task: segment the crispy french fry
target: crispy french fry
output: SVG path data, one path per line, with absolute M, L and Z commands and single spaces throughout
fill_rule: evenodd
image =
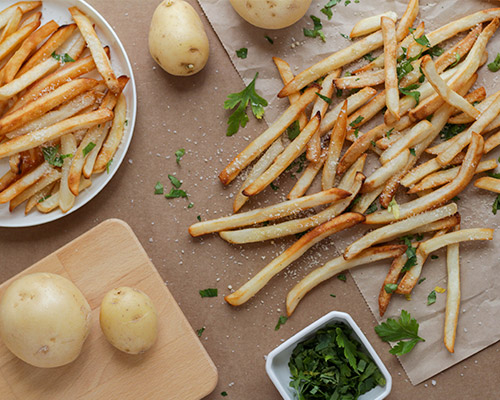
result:
M 459 114 L 450 118 L 448 122 L 451 124 L 466 124 L 474 122 L 476 119 L 464 113 L 460 113 L 458 110 Z M 495 93 L 489 96 L 476 106 L 475 106 L 477 110 L 481 113 L 485 111 L 497 98 L 497 93 Z M 476 101 L 476 99 L 472 99 L 472 101 L 468 100 L 470 102 Z
M 97 69 L 104 79 L 109 89 L 115 93 L 120 93 L 120 85 L 111 66 L 107 53 L 103 50 L 103 46 L 98 37 L 88 17 L 76 7 L 71 7 L 69 10 L 88 46 L 94 59 Z
M 1 192 L 11 185 L 18 177 L 18 174 L 9 169 L 4 175 L 0 177 L 0 192 Z
M 305 91 L 297 102 L 293 103 L 269 128 L 253 141 L 228 164 L 220 174 L 219 178 L 223 184 L 227 185 L 246 167 L 271 145 L 299 116 L 302 112 L 316 97 L 317 88 L 313 87 Z
M 62 212 L 65 213 L 71 209 L 75 202 L 75 197 L 78 193 L 74 194 L 70 189 L 69 184 L 70 169 L 73 163 L 73 159 L 76 155 L 77 144 L 74 135 L 68 134 L 61 137 L 61 152 L 65 155 L 72 155 L 72 157 L 68 157 L 63 160 L 62 173 L 59 194 L 59 206 Z
M 339 158 L 342 150 L 346 135 L 347 129 L 347 99 L 343 104 L 342 108 L 330 136 L 329 147 L 328 146 L 327 156 L 323 170 L 322 179 L 322 188 L 325 190 L 333 187 Z
M 30 172 L 23 176 L 1 192 L 0 195 L 0 205 L 8 202 L 14 198 L 41 179 L 45 174 L 49 172 L 52 167 L 46 162 L 41 165 Z
M 404 253 L 399 256 L 393 259 L 392 263 L 380 290 L 378 299 L 379 309 L 379 314 L 382 318 L 386 311 L 393 293 L 386 291 L 386 285 L 393 284 L 397 284 L 402 269 L 406 263 L 408 259 L 405 253 Z
M 29 37 L 40 25 L 40 21 L 35 21 L 21 28 L 4 39 L 3 42 L 0 42 L 0 61 L 3 60 Z
M 34 101 L 28 104 L 16 111 L 0 119 L 0 136 L 5 134 L 13 130 L 18 129 L 24 125 L 40 117 L 52 109 L 69 100 L 95 87 L 99 83 L 95 80 L 86 78 L 82 78 L 76 80 L 70 81 L 57 89 Z
M 274 161 L 279 154 L 285 149 L 280 138 L 278 138 L 266 151 L 263 155 L 255 164 L 245 180 L 241 186 L 240 191 L 236 194 L 233 206 L 233 212 L 235 213 L 239 211 L 243 205 L 247 202 L 249 198 L 243 194 L 243 190 L 247 187 L 253 182 L 264 172 L 265 172 Z
M 388 223 L 397 220 L 407 218 L 408 216 L 417 214 L 424 211 L 429 210 L 447 202 L 460 193 L 465 188 L 472 178 L 481 158 L 484 145 L 483 137 L 474 133 L 473 140 L 470 145 L 463 163 L 456 178 L 446 185 L 427 195 L 399 206 L 400 213 L 397 217 L 392 213 L 388 211 L 380 211 L 367 216 L 366 224 L 373 224 Z
M 396 120 L 400 120 L 399 109 L 399 94 L 397 70 L 397 45 L 395 25 L 394 21 L 387 17 L 381 17 L 381 25 L 384 41 L 384 61 L 385 83 L 386 104 L 388 110 Z
M 384 16 L 389 18 L 395 22 L 397 21 L 397 15 L 394 11 L 389 11 L 382 14 L 365 18 L 358 21 L 354 26 L 350 34 L 350 38 L 355 38 L 360 36 L 364 36 L 368 34 L 372 33 L 381 29 L 381 18 Z
M 225 297 L 226 302 L 234 306 L 238 306 L 243 304 L 256 294 L 277 274 L 289 266 L 294 261 L 301 257 L 310 248 L 324 239 L 338 232 L 349 228 L 364 221 L 364 217 L 360 214 L 352 213 L 345 213 L 315 228 L 307 233 L 260 271 L 251 279 L 235 292 Z
M 370 71 L 356 75 L 352 75 L 339 78 L 335 79 L 335 86 L 340 89 L 355 89 L 379 85 L 385 82 L 385 70 L 378 70 L 376 71 Z
M 440 77 L 435 65 L 430 56 L 426 55 L 422 61 L 422 69 L 428 81 L 430 82 L 434 89 L 445 102 L 466 113 L 471 117 L 475 119 L 479 118 L 480 112 L 464 98 L 451 89 L 441 77 Z
M 461 217 L 459 213 L 453 215 L 417 228 L 408 232 L 407 235 L 420 234 L 431 232 L 440 231 L 445 233 L 439 233 L 442 234 L 447 233 L 450 229 L 460 225 Z
M 97 135 L 97 138 L 95 143 L 95 147 L 90 151 L 85 159 L 85 162 L 82 171 L 84 177 L 89 179 L 94 172 L 94 169 L 97 159 L 109 132 L 110 132 L 111 124 L 112 123 L 108 122 L 104 125 L 104 129 L 101 134 Z M 108 170 L 110 163 L 112 159 L 113 153 L 110 159 L 109 163 L 105 163 L 105 168 L 100 172 L 104 172 L 104 170 Z
M 104 109 L 99 110 L 85 114 L 79 115 L 72 117 L 46 128 L 23 135 L 12 139 L 7 142 L 0 144 L 0 159 L 22 151 L 31 149 L 41 145 L 46 142 L 56 139 L 66 134 L 79 129 L 88 128 L 95 125 L 103 123 L 113 118 L 113 114 L 110 110 Z
M 365 214 L 372 204 L 375 202 L 382 192 L 385 186 L 381 186 L 376 188 L 371 192 L 362 194 L 358 198 L 355 204 L 353 206 L 351 211 Z
M 15 33 L 18 29 L 23 15 L 22 11 L 19 7 L 13 10 L 13 11 L 10 15 L 9 19 L 5 27 L 1 33 L 0 36 L 0 45 L 11 35 Z
M 23 14 L 24 14 L 37 8 L 42 5 L 42 1 L 23 1 L 14 4 L 0 12 L 0 29 L 4 28 L 7 24 L 13 13 L 19 8 Z
M 46 186 L 42 189 L 33 195 L 27 202 L 25 208 L 25 215 L 28 215 L 31 210 L 35 208 L 38 203 L 49 197 L 53 188 L 56 184 L 57 183 L 53 183 Z
M 243 213 L 208 221 L 199 222 L 189 227 L 189 233 L 194 237 L 200 236 L 209 233 L 218 232 L 229 229 L 233 229 L 258 223 L 278 219 L 286 216 L 295 214 L 301 211 L 321 205 L 331 203 L 337 202 L 350 196 L 350 193 L 345 190 L 334 188 L 327 191 L 320 192 L 312 195 L 293 200 L 286 201 L 269 207 L 258 209 Z
M 411 187 L 423 179 L 427 176 L 437 171 L 439 171 L 442 167 L 440 163 L 435 158 L 421 164 L 417 167 L 408 172 L 401 181 L 401 184 L 406 187 Z M 450 165 L 454 165 L 459 164 L 463 161 L 463 157 L 457 158 L 453 161 L 460 161 L 459 163 L 451 162 Z M 459 153 L 459 155 L 464 155 L 464 153 Z
M 385 107 L 386 101 L 385 91 L 383 91 L 378 94 L 369 102 L 354 113 L 349 116 L 348 123 L 348 130 L 346 138 L 352 142 L 354 142 L 357 138 L 356 133 L 359 128 L 363 125 L 369 121 L 374 117 Z
M 481 110 L 476 106 L 481 104 L 486 98 L 486 91 L 484 87 L 482 86 L 466 94 L 464 97 L 468 102 L 472 104 L 481 112 Z M 448 123 L 453 123 L 450 121 L 454 120 L 455 117 L 459 115 L 465 115 L 467 118 L 471 118 L 467 115 L 460 112 L 462 111 L 459 110 L 455 110 L 449 120 Z M 475 118 L 473 118 L 468 122 L 473 122 Z
M 500 193 L 500 180 L 490 177 L 483 177 L 475 181 L 474 186 L 478 188 L 483 189 L 497 193 Z
M 460 267 L 459 244 L 455 243 L 447 246 L 447 275 L 448 279 L 447 286 L 447 295 L 445 313 L 444 336 L 444 342 L 445 346 L 450 353 L 454 353 L 454 347 L 459 313 L 461 293 L 460 284 Z
M 485 144 L 484 153 L 488 153 L 495 148 L 500 145 L 500 132 L 497 132 L 497 133 L 491 136 L 486 140 Z M 500 118 L 496 118 L 499 120 L 499 124 L 500 122 Z
M 455 214 L 457 211 L 457 207 L 455 203 L 450 203 L 448 205 L 410 217 L 406 220 L 397 222 L 377 229 L 370 232 L 347 247 L 344 253 L 344 258 L 349 259 L 354 257 L 362 251 L 376 244 L 392 240 L 409 232 L 415 229 Z M 374 214 L 370 214 L 366 217 L 368 218 Z
M 381 186 L 391 177 L 407 164 L 410 156 L 410 151 L 407 149 L 401 152 L 395 157 L 379 168 L 366 179 L 360 193 L 367 193 L 372 191 Z
M 34 184 L 29 187 L 14 198 L 10 202 L 9 206 L 9 210 L 11 213 L 14 209 L 27 200 L 44 188 L 50 185 L 61 178 L 61 173 L 55 169 L 52 168 Z
M 290 200 L 295 199 L 303 196 L 307 191 L 313 182 L 316 176 L 323 166 L 327 157 L 327 150 L 323 150 L 321 154 L 318 162 L 310 162 L 290 192 L 286 197 Z M 331 189 L 329 188 L 323 190 Z
M 248 187 L 244 189 L 243 194 L 247 196 L 252 196 L 258 194 L 274 181 L 304 150 L 308 142 L 318 129 L 321 118 L 319 113 L 314 116 L 300 133 L 290 144 L 276 159 L 274 163 L 258 178 Z
M 364 176 L 358 171 L 362 170 L 366 157 L 361 157 L 359 161 L 345 174 L 339 185 L 339 189 L 349 190 L 352 194 L 343 200 L 310 217 L 292 220 L 273 225 L 256 228 L 250 228 L 234 231 L 226 231 L 220 232 L 221 238 L 231 243 L 239 244 L 257 242 L 300 233 L 317 226 L 341 214 L 349 205 L 357 194 L 363 182 Z
M 59 199 L 60 193 L 58 187 L 57 190 L 53 191 L 52 195 L 43 201 L 37 204 L 37 210 L 44 213 L 48 213 L 59 207 Z M 91 181 L 87 179 L 82 179 L 80 185 L 79 191 L 80 193 L 84 190 L 91 186 Z
M 372 263 L 389 258 L 399 257 L 406 250 L 406 246 L 402 245 L 384 245 L 386 246 L 373 247 L 365 250 L 357 256 L 349 260 L 345 260 L 342 256 L 336 258 L 328 262 L 321 267 L 316 269 L 310 273 L 296 285 L 292 289 L 288 294 L 286 302 L 287 310 L 287 315 L 290 316 L 295 310 L 298 304 L 306 294 L 316 286 L 337 274 L 350 269 L 356 266 Z

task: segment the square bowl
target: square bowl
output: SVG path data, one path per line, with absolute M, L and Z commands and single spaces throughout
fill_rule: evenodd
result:
M 332 323 L 343 323 L 351 328 L 356 338 L 361 344 L 363 351 L 372 358 L 386 380 L 386 384 L 384 387 L 378 386 L 359 397 L 359 400 L 382 400 L 388 396 L 392 387 L 392 378 L 387 369 L 365 336 L 349 314 L 341 312 L 333 311 L 314 322 L 287 340 L 268 354 L 266 364 L 266 371 L 272 381 L 281 395 L 286 400 L 296 400 L 295 391 L 289 386 L 290 378 L 290 371 L 288 365 L 292 352 L 298 344 L 312 337 L 318 330 L 323 328 Z

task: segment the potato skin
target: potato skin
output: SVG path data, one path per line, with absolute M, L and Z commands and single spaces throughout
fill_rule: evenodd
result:
M 122 351 L 129 354 L 139 354 L 144 352 L 151 348 L 156 341 L 158 329 L 158 321 L 156 309 L 150 298 L 143 292 L 137 289 L 128 287 L 119 287 L 108 292 L 102 300 L 100 312 L 100 322 L 101 328 L 106 338 L 113 346 Z
M 281 29 L 292 25 L 304 16 L 310 6 L 312 0 L 230 0 L 230 2 L 237 13 L 244 19 L 251 24 L 258 27 L 268 29 Z
M 22 277 L 13 282 L 5 292 L 0 302 L 0 336 L 7 347 L 11 352 L 22 360 L 36 367 L 49 368 L 65 365 L 75 360 L 79 355 L 90 330 L 91 309 L 87 301 L 77 287 L 69 280 L 59 275 L 48 273 L 34 273 Z
M 192 6 L 183 0 L 164 0 L 155 10 L 151 23 L 149 35 L 149 47 L 151 56 L 168 73 L 178 76 L 188 76 L 196 73 L 203 69 L 207 62 L 209 54 L 209 44 L 207 36 L 200 18 Z

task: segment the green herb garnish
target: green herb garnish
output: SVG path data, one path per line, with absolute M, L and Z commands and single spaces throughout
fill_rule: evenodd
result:
M 169 199 L 174 198 L 188 198 L 188 197 L 187 193 L 183 190 L 179 189 L 176 189 L 172 188 L 169 193 L 165 194 L 165 197 Z
M 391 284 L 386 284 L 384 287 L 385 292 L 389 294 L 390 294 L 394 293 L 397 289 L 398 285 L 393 283 L 389 283 Z
M 194 207 L 194 202 L 193 204 L 192 202 L 188 204 L 187 208 L 190 209 Z
M 236 50 L 236 54 L 238 58 L 242 59 L 246 59 L 248 54 L 248 49 L 246 48 L 241 48 L 238 50 Z
M 224 397 L 228 396 L 227 392 L 223 391 L 222 393 L 221 391 L 221 396 Z
M 280 316 L 278 319 L 278 321 L 275 327 L 275 331 L 279 330 L 281 326 L 287 322 L 288 318 L 287 316 Z
M 359 115 L 356 119 L 349 124 L 352 127 L 354 127 L 362 122 L 364 118 L 363 116 Z
M 431 255 L 431 259 L 434 260 L 439 258 L 439 256 L 435 255 Z
M 273 191 L 275 191 L 279 190 L 279 186 L 276 185 L 272 182 L 271 181 L 270 186 Z
M 195 332 L 197 332 L 197 336 L 200 337 L 201 337 L 205 329 L 205 327 L 203 327 L 199 329 Z
M 412 84 L 405 88 L 399 88 L 399 90 L 403 95 L 407 95 L 413 97 L 417 105 L 419 104 L 420 100 L 421 93 L 420 92 L 416 90 L 421 86 L 417 84 Z
M 295 120 L 287 129 L 287 133 L 288 137 L 290 140 L 294 140 L 300 133 L 300 126 L 299 121 Z
M 407 260 L 401 271 L 401 272 L 405 272 L 409 270 L 411 268 L 416 265 L 417 261 L 416 251 L 416 247 L 413 247 L 412 243 L 413 237 L 411 236 L 406 236 L 401 239 L 407 247 L 406 254 Z
M 162 183 L 161 182 L 157 182 L 154 188 L 154 193 L 155 195 L 164 194 L 164 187 Z
M 371 53 L 368 53 L 364 55 L 363 58 L 368 61 L 371 62 L 375 60 L 375 56 L 374 58 Z
M 108 175 L 110 171 L 110 167 L 113 161 L 113 159 L 109 160 L 106 164 L 106 171 Z
M 346 282 L 347 279 L 345 274 L 339 274 L 338 276 L 337 274 L 337 279 L 342 280 L 340 281 Z
M 92 142 L 91 142 L 87 144 L 87 145 L 83 150 L 83 155 L 84 157 L 88 155 L 96 146 L 96 144 Z
M 178 189 L 179 188 L 182 186 L 182 182 L 178 180 L 175 176 L 169 174 L 168 177 L 173 186 Z
M 378 208 L 376 202 L 373 202 L 368 208 L 365 213 L 366 215 L 376 212 Z
M 399 341 L 390 351 L 391 354 L 398 355 L 402 355 L 410 352 L 419 341 L 425 341 L 424 339 L 418 336 L 419 323 L 411 317 L 410 313 L 402 309 L 401 314 L 398 320 L 388 318 L 387 321 L 375 327 L 375 331 L 381 339 L 386 342 L 392 342 Z
M 424 277 L 422 278 L 420 278 L 417 284 L 419 285 L 427 279 Z
M 414 156 L 416 156 L 416 152 L 415 148 L 410 148 L 409 150 L 411 155 Z
M 42 147 L 42 151 L 45 161 L 46 161 L 51 165 L 55 166 L 56 167 L 63 167 L 64 159 L 74 156 L 71 154 L 67 154 L 63 155 L 59 153 L 59 146 L 51 146 L 47 147 Z
M 75 62 L 75 61 L 68 53 L 64 53 L 64 55 L 60 55 L 55 53 L 55 50 L 51 55 L 51 57 L 58 61 L 63 62 L 61 63 Z
M 386 135 L 387 139 L 390 139 L 390 137 L 392 133 L 394 130 L 394 128 L 392 128 L 386 132 Z
M 495 72 L 499 71 L 500 69 L 500 53 L 498 53 L 494 61 L 488 64 L 487 66 L 490 71 Z
M 179 164 L 182 158 L 185 154 L 185 149 L 181 148 L 175 152 L 176 159 L 176 163 Z
M 313 15 L 310 16 L 314 24 L 314 25 L 313 29 L 311 29 L 303 28 L 303 30 L 304 36 L 308 37 L 315 38 L 319 36 L 324 43 L 326 40 L 324 33 L 322 31 L 323 26 L 322 25 L 321 20 L 317 17 Z
M 436 301 L 436 291 L 434 290 L 432 290 L 429 294 L 427 298 L 427 304 L 428 306 L 434 304 Z
M 466 129 L 466 125 L 446 124 L 442 130 L 441 129 L 440 135 L 441 139 L 446 141 L 457 135 Z
M 330 104 L 332 104 L 332 99 L 319 93 L 320 92 L 316 92 L 316 95 L 327 103 Z
M 209 288 L 207 289 L 199 290 L 199 293 L 202 298 L 213 297 L 217 297 L 218 295 L 218 289 L 216 288 Z
M 274 40 L 272 38 L 267 35 L 264 36 L 267 41 L 271 44 L 274 44 Z
M 500 207 L 500 193 L 496 198 L 493 204 L 492 208 L 492 212 L 495 216 L 496 215 L 498 210 Z

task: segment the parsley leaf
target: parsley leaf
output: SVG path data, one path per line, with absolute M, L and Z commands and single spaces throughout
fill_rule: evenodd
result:
M 194 203 L 189 203 L 187 207 L 189 209 L 193 208 L 194 207 Z
M 378 208 L 376 202 L 373 202 L 368 208 L 365 213 L 366 215 L 376 212 Z
M 374 61 L 375 59 L 371 53 L 368 53 L 363 56 L 364 59 L 370 62 Z
M 164 194 L 164 187 L 162 183 L 161 182 L 157 182 L 154 188 L 154 193 L 155 195 Z
M 294 140 L 300 133 L 300 125 L 298 120 L 295 120 L 287 129 L 287 133 L 288 137 L 290 140 Z
M 466 129 L 466 125 L 464 125 L 446 124 L 442 130 L 441 129 L 440 135 L 441 139 L 446 141 L 457 135 Z
M 187 193 L 183 190 L 177 189 L 172 188 L 169 193 L 165 194 L 165 197 L 169 199 L 174 198 L 188 198 L 188 197 Z
M 241 92 L 229 94 L 227 99 L 224 104 L 225 109 L 236 109 L 229 118 L 228 123 L 227 136 L 231 136 L 238 132 L 240 126 L 244 128 L 249 120 L 246 110 L 249 103 L 251 104 L 252 112 L 257 119 L 261 119 L 264 114 L 264 108 L 269 104 L 266 100 L 258 95 L 255 90 L 255 84 L 258 77 L 258 71 L 251 83 Z
M 207 289 L 199 290 L 199 293 L 202 298 L 211 297 L 217 297 L 218 295 L 218 289 L 216 288 L 209 288 Z
M 425 54 L 429 54 L 432 58 L 437 57 L 438 57 L 444 53 L 444 49 L 437 45 L 430 48 L 430 49 L 425 52 Z
M 454 63 L 450 65 L 450 68 L 453 68 L 454 67 L 460 62 L 461 58 L 459 53 L 457 53 L 459 52 L 455 53 L 455 59 Z
M 416 156 L 416 152 L 415 148 L 410 148 L 409 150 L 411 155 L 414 156 Z
M 222 393 L 221 391 L 221 396 L 224 397 L 226 397 L 228 395 L 227 392 L 223 391 Z
M 199 215 L 198 214 L 197 219 L 200 223 L 201 221 L 201 216 Z
M 407 95 L 413 97 L 417 105 L 419 104 L 420 100 L 421 93 L 420 92 L 416 90 L 421 86 L 417 84 L 412 84 L 405 88 L 399 88 L 399 90 L 403 95 Z
M 92 142 L 91 142 L 87 144 L 87 145 L 83 150 L 83 155 L 84 157 L 88 155 L 96 146 L 96 144 Z
M 68 158 L 74 156 L 71 154 L 61 155 L 59 152 L 59 146 L 49 146 L 47 147 L 42 147 L 42 151 L 45 161 L 46 161 L 50 164 L 56 167 L 62 167 L 65 158 Z
M 494 61 L 490 63 L 487 65 L 488 69 L 492 72 L 496 72 L 500 70 L 500 53 L 498 53 Z
M 272 182 L 271 181 L 270 186 L 273 191 L 275 191 L 279 190 L 279 186 L 276 185 Z
M 319 93 L 320 92 L 316 92 L 315 94 L 324 101 L 329 104 L 332 104 L 332 99 Z
M 429 294 L 427 298 L 427 304 L 428 306 L 434 304 L 436 301 L 436 291 L 434 290 L 432 290 Z
M 402 239 L 404 243 L 407 247 L 406 253 L 407 260 L 401 271 L 401 272 L 405 272 L 409 270 L 411 268 L 416 265 L 417 261 L 416 251 L 416 247 L 413 247 L 412 242 L 413 237 L 409 236 L 406 236 L 402 238 Z
M 399 219 L 400 215 L 399 205 L 397 203 L 394 197 L 390 202 L 388 206 L 387 210 L 393 214 L 396 219 Z
M 492 212 L 495 216 L 496 215 L 498 210 L 500 207 L 500 193 L 496 198 L 493 204 L 492 208 Z
M 280 316 L 277 323 L 275 327 L 275 331 L 279 330 L 281 326 L 287 322 L 288 318 L 287 316 Z
M 55 51 L 51 54 L 51 57 L 58 61 L 63 62 L 61 63 L 75 62 L 75 61 L 69 54 L 65 53 L 62 55 L 56 54 Z
M 106 171 L 108 175 L 110 171 L 110 167 L 113 161 L 113 159 L 109 160 L 106 164 Z
M 337 275 L 337 278 L 342 281 L 345 282 L 346 282 L 347 278 L 346 280 L 346 275 L 344 274 L 341 274 Z
M 356 119 L 349 124 L 352 127 L 354 127 L 362 122 L 364 118 L 363 116 L 359 115 Z
M 435 255 L 431 255 L 431 259 L 434 260 L 439 258 L 439 256 Z
M 398 286 L 397 284 L 393 283 L 389 283 L 384 286 L 384 289 L 386 293 L 391 294 L 395 292 Z
M 248 54 L 248 49 L 246 48 L 241 48 L 238 50 L 236 50 L 236 54 L 238 58 L 242 59 L 246 59 Z
M 185 149 L 181 148 L 175 152 L 176 159 L 176 163 L 179 164 L 182 158 L 185 154 Z
M 324 33 L 322 31 L 323 26 L 322 25 L 321 20 L 317 17 L 313 15 L 310 16 L 314 24 L 314 25 L 313 29 L 311 29 L 303 28 L 303 32 L 304 36 L 308 37 L 315 38 L 319 36 L 324 43 L 326 40 Z
M 386 342 L 390 342 L 399 341 L 394 348 L 390 350 L 390 353 L 396 355 L 402 355 L 410 352 L 419 341 L 425 341 L 424 339 L 418 336 L 418 331 L 419 325 L 417 321 L 411 317 L 410 313 L 402 309 L 401 314 L 398 320 L 392 319 L 390 318 L 386 321 L 375 327 L 375 331 L 381 339 Z
M 179 188 L 181 187 L 182 183 L 182 182 L 178 180 L 175 176 L 169 174 L 168 177 L 173 186 L 178 189 Z
M 199 329 L 195 332 L 197 332 L 197 336 L 200 337 L 201 337 L 205 329 L 205 327 L 203 327 Z
M 419 285 L 427 279 L 424 277 L 422 278 L 420 278 L 417 284 Z
M 390 137 L 393 131 L 394 131 L 394 127 L 392 128 L 386 132 L 386 135 L 387 139 L 390 139 Z
M 271 44 L 274 44 L 274 40 L 272 38 L 267 35 L 264 36 L 267 41 Z

